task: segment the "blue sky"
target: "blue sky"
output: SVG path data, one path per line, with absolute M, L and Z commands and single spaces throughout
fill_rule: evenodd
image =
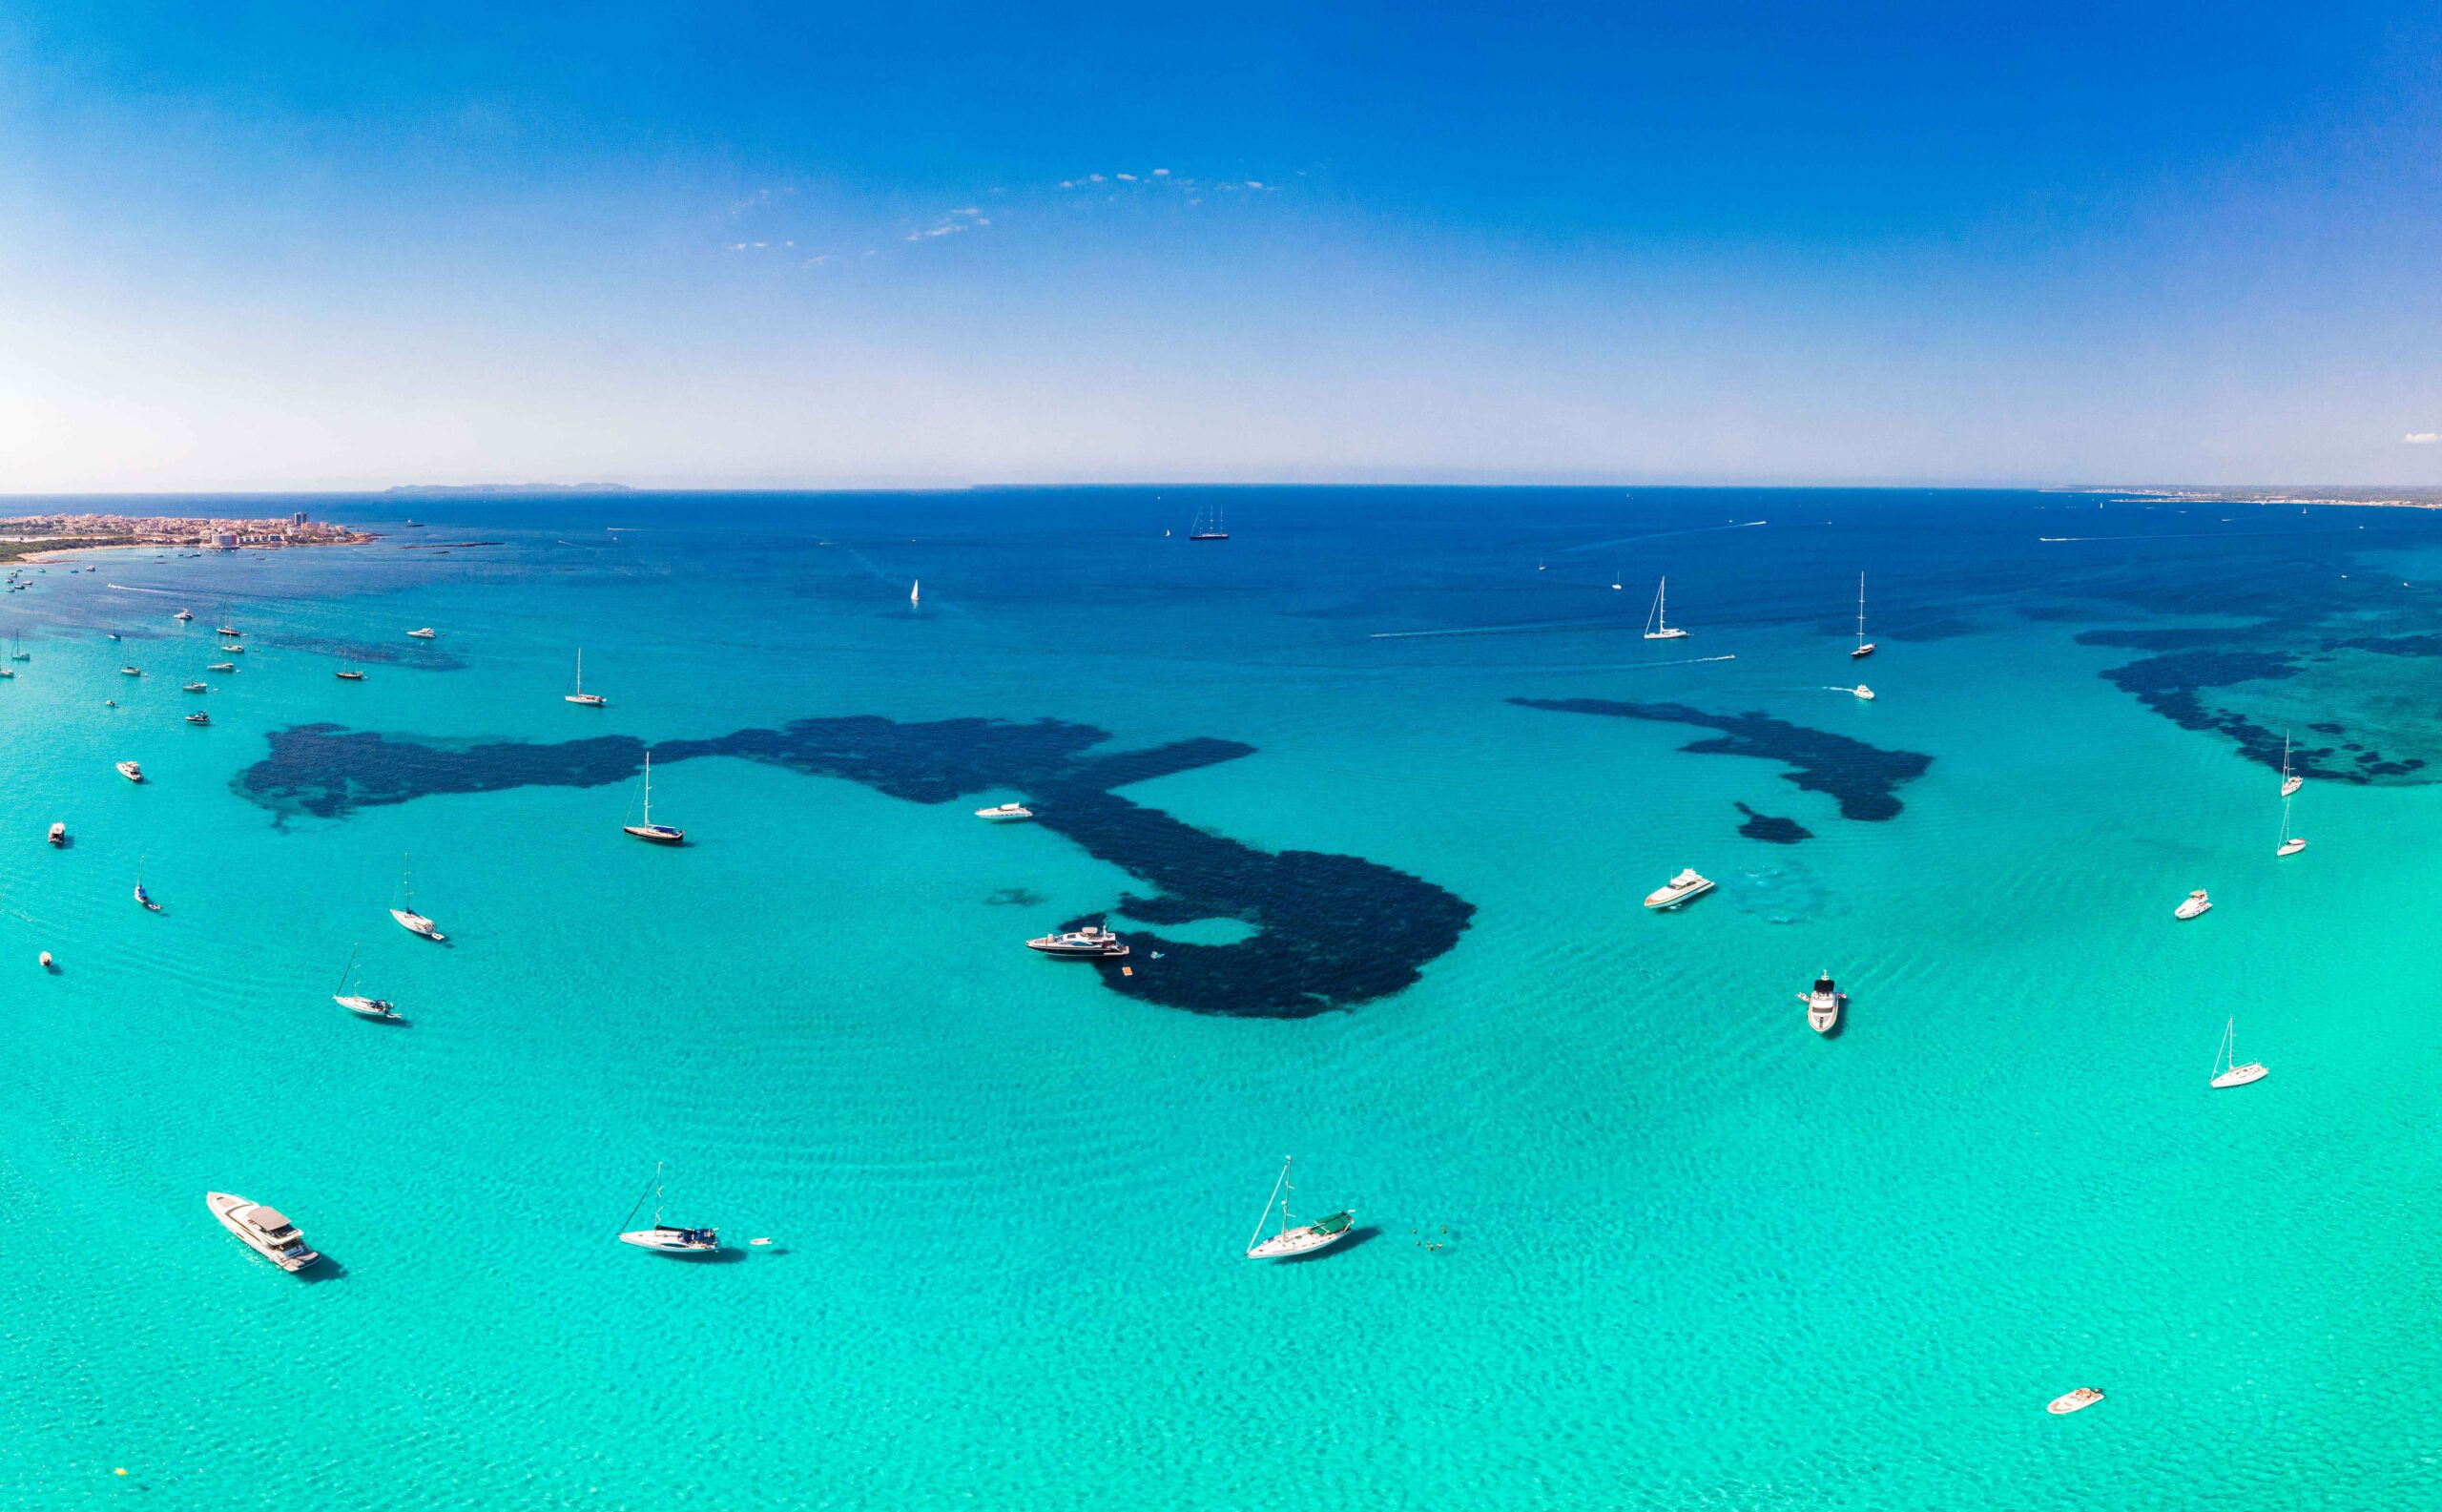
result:
M 2433 8 L 1799 6 L 1237 8 L 1198 12 L 1043 7 L 32 4 L 0 11 L 0 490 L 378 487 L 411 481 L 585 480 L 747 486 L 1077 480 L 2215 481 L 2441 483 L 2442 383 L 2442 11 Z

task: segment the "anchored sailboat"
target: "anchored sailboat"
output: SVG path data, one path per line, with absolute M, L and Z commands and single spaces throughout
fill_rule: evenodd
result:
M 2250 1084 L 2268 1074 L 2266 1067 L 2253 1061 L 2243 1065 L 2235 1062 L 2234 1017 L 2225 1024 L 2225 1032 L 2219 1049 L 2210 1085 L 2213 1088 L 2227 1088 Z
M 1290 1179 L 1293 1157 L 1285 1158 L 1283 1169 L 1245 1253 L 1250 1259 L 1270 1259 L 1311 1253 L 1344 1239 L 1353 1229 L 1354 1210 L 1344 1211 L 1313 1223 L 1293 1227 L 1288 1199 L 1293 1189 Z M 1273 1198 L 1279 1199 L 1279 1229 L 1271 1238 L 1264 1237 L 1262 1231 L 1271 1218 Z
M 1850 654 L 1853 660 L 1873 654 L 1877 645 L 1865 639 L 1865 575 L 1861 570 L 1859 580 L 1857 625 L 1857 646 Z
M 649 750 L 644 756 L 644 821 L 640 824 L 623 825 L 624 832 L 642 839 L 658 844 L 676 845 L 684 842 L 685 833 L 679 828 L 652 822 L 651 817 L 651 754 Z
M 1666 576 L 1658 583 L 1657 596 L 1650 611 L 1644 636 L 1647 640 L 1686 638 L 1689 632 L 1684 629 L 1675 629 L 1667 626 L 1666 609 Z
M 585 693 L 582 683 L 582 650 L 578 649 L 576 655 L 575 669 L 570 691 L 564 694 L 565 701 L 587 707 L 607 707 L 607 698 L 600 694 Z
M 2285 731 L 2285 748 L 2282 777 L 2281 794 L 2286 799 L 2298 792 L 2303 785 L 2303 777 L 2292 772 L 2290 762 L 2291 744 L 2288 731 Z
M 1189 538 L 1190 542 L 1224 541 L 1230 539 L 1225 524 L 1222 507 L 1216 503 L 1208 514 L 1204 507 L 1199 506 Z
M 353 946 L 348 963 L 334 997 L 336 1004 L 366 1019 L 388 1022 L 404 1022 L 392 1004 L 386 1000 L 348 993 L 357 958 L 357 950 Z
M 2306 839 L 2291 833 L 2289 824 L 2291 798 L 2286 796 L 2282 800 L 2282 814 L 2281 836 L 2276 853 L 2277 857 L 2287 857 L 2303 851 L 2307 845 Z
M 402 907 L 390 909 L 391 916 L 403 927 L 424 938 L 438 942 L 447 939 L 437 928 L 430 919 L 415 912 L 412 905 L 411 876 L 410 859 L 403 857 Z
M 661 1222 L 663 1164 L 657 1161 L 654 1180 L 629 1215 L 630 1222 L 649 1199 L 654 1204 L 654 1222 L 652 1228 L 620 1232 L 617 1236 L 620 1242 L 658 1253 L 684 1255 L 701 1255 L 718 1253 L 720 1249 L 716 1229 L 673 1227 Z

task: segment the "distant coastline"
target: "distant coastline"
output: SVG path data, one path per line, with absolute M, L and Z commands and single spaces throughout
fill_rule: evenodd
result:
M 622 493 L 633 491 L 626 485 L 607 483 L 554 484 L 546 483 L 435 485 L 427 484 L 394 486 L 383 491 L 388 497 L 508 497 L 574 494 Z
M 2280 505 L 2313 505 L 2424 508 L 2442 508 L 2442 487 L 2368 488 L 2325 486 L 2248 487 L 2213 488 L 2157 485 L 2139 487 L 2077 486 L 2048 491 L 2120 495 L 2180 502 L 2205 502 Z

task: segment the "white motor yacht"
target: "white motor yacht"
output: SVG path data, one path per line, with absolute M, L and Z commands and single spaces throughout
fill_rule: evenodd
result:
M 409 638 L 432 639 L 437 638 L 437 632 L 430 628 L 423 628 L 407 632 Z
M 64 822 L 54 822 L 50 827 L 48 834 L 49 843 L 56 847 L 66 845 L 67 832 Z
M 2047 1412 L 2056 1416 L 2072 1414 L 2105 1400 L 2105 1395 L 2101 1389 L 2080 1387 L 2055 1398 L 2047 1406 Z
M 1021 803 L 1011 802 L 975 810 L 975 817 L 990 822 L 1005 822 L 1028 820 L 1034 817 L 1033 812 Z
M 1810 1027 L 1819 1034 L 1828 1034 L 1837 1027 L 1846 997 L 1837 990 L 1832 976 L 1827 972 L 1818 977 L 1811 992 L 1798 995 L 1807 1005 L 1807 1017 Z
M 1115 959 L 1128 955 L 1130 949 L 1111 931 L 1100 925 L 1091 925 L 1081 929 L 1039 937 L 1025 942 L 1029 949 L 1055 957 L 1080 959 Z
M 176 621 L 185 622 L 192 621 L 195 617 L 191 611 L 182 610 L 173 616 Z
M 1643 905 L 1649 909 L 1663 910 L 1676 907 L 1713 889 L 1715 884 L 1691 868 L 1684 870 L 1666 883 L 1645 898 Z
M 321 1260 L 321 1254 L 306 1245 L 300 1231 L 287 1217 L 276 1210 L 230 1193 L 207 1192 L 207 1207 L 224 1227 L 285 1272 L 298 1273 Z
M 2175 917 L 2183 921 L 2196 918 L 2213 907 L 2204 889 L 2196 889 L 2175 909 Z
M 218 673 L 230 673 L 238 670 L 234 663 L 223 662 L 207 665 L 207 672 Z
M 1860 701 L 1873 701 L 1876 695 L 1868 686 L 1861 683 L 1849 691 Z
M 125 778 L 133 783 L 141 784 L 145 779 L 138 763 L 132 760 L 115 763 L 115 770 Z

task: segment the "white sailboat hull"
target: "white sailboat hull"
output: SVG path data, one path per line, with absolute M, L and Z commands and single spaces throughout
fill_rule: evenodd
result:
M 430 940 L 443 941 L 446 938 L 428 918 L 402 909 L 391 909 L 390 914 L 400 925 L 410 932 Z
M 1669 640 L 1687 637 L 1690 632 L 1684 629 L 1672 628 L 1657 631 L 1651 631 L 1644 632 L 1644 638 L 1647 640 Z
M 2258 1063 L 2250 1063 L 2236 1067 L 2210 1080 L 2210 1087 L 2218 1089 L 2245 1086 L 2260 1080 L 2268 1074 L 2268 1068 Z

